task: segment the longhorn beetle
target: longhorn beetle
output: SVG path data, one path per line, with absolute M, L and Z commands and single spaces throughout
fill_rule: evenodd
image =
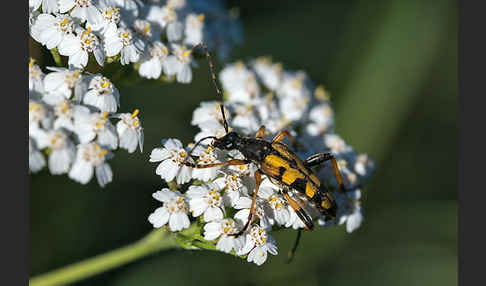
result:
M 185 160 L 182 164 L 192 168 L 208 168 L 220 166 L 239 165 L 254 163 L 258 168 L 254 173 L 256 185 L 251 205 L 248 219 L 244 227 L 237 233 L 232 235 L 238 236 L 245 232 L 253 219 L 255 208 L 255 203 L 261 182 L 264 173 L 275 185 L 279 186 L 283 195 L 305 226 L 305 230 L 312 231 L 314 226 L 311 216 L 307 214 L 301 205 L 288 194 L 293 190 L 300 192 L 310 201 L 314 203 L 318 211 L 328 219 L 335 219 L 337 208 L 335 200 L 327 188 L 320 181 L 310 167 L 319 165 L 326 161 L 331 161 L 340 191 L 345 192 L 343 183 L 336 160 L 331 153 L 321 153 L 313 155 L 303 161 L 286 145 L 282 142 L 287 136 L 295 146 L 296 139 L 287 131 L 281 131 L 270 142 L 264 139 L 265 126 L 261 126 L 254 137 L 243 136 L 235 132 L 229 132 L 228 124 L 225 115 L 224 106 L 221 102 L 220 107 L 223 120 L 223 124 L 226 134 L 220 138 L 213 136 L 204 137 L 197 142 L 190 151 L 189 155 L 203 140 L 212 139 L 211 147 L 229 151 L 237 150 L 243 155 L 245 159 L 233 159 L 223 162 L 202 165 L 189 162 Z M 208 61 L 213 84 L 219 96 L 223 97 L 220 89 L 216 81 L 216 76 L 213 63 L 207 47 L 203 42 L 192 47 L 191 51 L 199 47 L 203 48 Z M 300 235 L 300 231 L 293 251 L 296 249 Z

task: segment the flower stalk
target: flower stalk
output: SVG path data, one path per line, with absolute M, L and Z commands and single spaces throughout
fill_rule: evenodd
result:
M 76 282 L 113 269 L 160 251 L 178 248 L 190 250 L 207 250 L 218 251 L 213 242 L 205 241 L 201 235 L 201 225 L 195 222 L 191 227 L 183 231 L 174 233 L 168 232 L 166 227 L 159 228 L 154 230 L 140 240 L 132 244 L 126 246 L 64 267 L 32 278 L 29 282 L 29 286 L 53 286 L 64 285 Z M 233 255 L 238 256 L 233 251 Z
M 62 62 L 61 57 L 57 49 L 58 48 L 54 48 L 50 50 L 52 56 L 55 62 L 58 67 L 62 67 L 64 66 Z
M 29 282 L 29 286 L 45 286 L 64 285 L 82 280 L 118 267 L 159 251 L 180 247 L 173 236 L 171 235 L 163 228 L 152 231 L 139 241 L 129 245 L 67 266 L 32 278 Z

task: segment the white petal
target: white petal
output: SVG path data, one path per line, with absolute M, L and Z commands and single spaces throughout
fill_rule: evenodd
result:
M 73 35 L 68 35 L 64 37 L 64 39 L 59 43 L 58 50 L 60 55 L 69 56 L 71 56 L 81 51 L 81 46 L 80 39 Z
M 243 247 L 238 251 L 238 255 L 242 255 L 246 254 L 251 251 L 254 247 L 255 246 L 255 242 L 251 239 L 250 238 L 249 234 L 248 233 L 245 237 L 245 243 Z
M 153 226 L 155 228 L 159 228 L 166 224 L 168 222 L 169 218 L 169 213 L 166 208 L 162 207 L 158 207 L 153 213 L 149 215 L 148 220 Z
M 103 163 L 95 168 L 97 180 L 100 186 L 103 187 L 108 183 L 112 181 L 113 175 L 111 168 L 107 163 Z
M 173 192 L 166 188 L 163 189 L 152 194 L 152 197 L 159 201 L 166 203 L 170 200 L 176 197 L 176 194 Z
M 150 155 L 149 163 L 150 162 L 158 162 L 167 159 L 167 158 L 169 155 L 169 151 L 165 148 L 156 148 L 154 149 L 153 149 Z
M 176 176 L 179 169 L 178 164 L 173 162 L 170 160 L 166 160 L 159 164 L 159 165 L 156 170 L 156 174 L 159 175 L 168 182 L 174 180 L 175 176 Z
M 267 252 L 264 248 L 260 247 L 255 247 L 250 253 L 248 256 L 247 260 L 248 262 L 252 262 L 252 261 L 256 264 L 260 266 L 261 265 L 266 261 L 267 257 Z
M 73 0 L 58 0 L 59 6 L 59 12 L 64 13 L 65 13 L 70 10 L 70 9 L 74 7 L 75 3 L 75 1 Z
M 196 198 L 198 199 L 191 199 L 189 202 L 191 212 L 193 217 L 197 217 L 204 213 L 204 211 L 206 211 L 208 207 L 208 206 L 204 199 L 200 198 Z
M 70 171 L 68 176 L 75 181 L 80 182 L 78 183 L 84 184 L 88 183 L 91 179 L 93 175 L 93 166 L 85 161 L 78 158 L 77 160 L 72 167 Z
M 188 64 L 184 64 L 186 65 L 183 65 L 179 72 L 177 74 L 177 81 L 181 83 L 190 83 L 192 80 L 192 71 L 189 65 Z
M 230 252 L 234 247 L 235 238 L 230 236 L 224 235 L 218 240 L 218 241 L 216 245 L 216 249 L 220 250 L 226 253 L 230 253 Z
M 205 222 L 208 222 L 223 219 L 224 215 L 222 210 L 220 208 L 216 207 L 209 207 L 205 212 L 203 218 Z
M 70 164 L 71 164 L 73 158 L 73 154 L 68 150 L 70 149 L 64 148 L 66 149 L 56 150 L 52 151 L 52 152 L 49 156 L 49 164 L 48 162 L 50 172 L 53 174 L 63 174 L 68 172 Z
M 74 67 L 79 68 L 83 68 L 87 65 L 89 57 L 88 53 L 85 51 L 81 50 L 76 53 L 70 56 L 68 62 L 68 64 Z
M 142 63 L 139 68 L 139 74 L 144 77 L 150 79 L 157 79 L 161 76 L 162 67 L 161 63 L 157 58 L 153 58 L 149 60 Z

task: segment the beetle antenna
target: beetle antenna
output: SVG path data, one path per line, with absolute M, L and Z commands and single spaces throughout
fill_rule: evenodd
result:
M 209 65 L 212 81 L 215 88 L 218 94 L 221 98 L 222 102 L 220 106 L 221 111 L 223 119 L 223 125 L 226 133 L 230 132 L 229 131 L 228 124 L 225 115 L 223 100 L 223 96 L 221 90 L 218 85 L 217 82 L 216 75 L 214 71 L 214 65 L 207 47 L 203 42 L 202 42 L 192 47 L 194 48 L 190 49 L 195 51 L 196 48 L 201 47 L 205 50 L 205 54 L 207 58 Z
M 205 137 L 199 140 L 191 149 L 188 153 L 190 155 L 192 155 L 193 150 L 203 141 L 207 139 L 214 138 L 212 139 L 217 139 L 217 137 L 213 136 L 208 136 L 206 137 Z

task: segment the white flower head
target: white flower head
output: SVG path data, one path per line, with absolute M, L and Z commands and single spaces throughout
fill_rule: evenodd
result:
M 205 18 L 204 14 L 198 14 L 200 15 L 192 14 L 188 14 L 185 20 L 185 30 L 184 32 L 185 36 L 184 40 L 184 44 L 192 45 L 196 45 L 202 42 L 203 38 L 204 18 Z
M 138 145 L 142 153 L 143 147 L 144 137 L 143 130 L 138 117 L 139 111 L 137 108 L 132 114 L 127 113 L 120 114 L 116 116 L 121 120 L 116 124 L 116 128 L 119 136 L 119 147 L 128 150 L 129 153 L 133 153 L 136 149 Z
M 330 150 L 333 154 L 340 154 L 348 152 L 352 150 L 350 146 L 348 146 L 345 142 L 339 135 L 331 133 L 332 134 L 325 134 L 323 138 L 324 138 L 324 142 L 325 144 Z
M 285 199 L 282 195 L 278 193 L 279 188 L 272 183 L 271 183 L 269 179 L 265 178 L 262 182 L 259 189 L 258 196 L 266 201 L 273 213 L 271 217 L 278 225 L 286 225 L 289 223 L 291 215 L 290 211 Z
M 181 83 L 188 83 L 192 81 L 192 71 L 190 65 L 192 61 L 192 50 L 185 47 L 187 46 L 181 46 L 176 44 L 172 44 L 171 47 L 172 51 L 172 55 L 168 56 L 163 65 L 164 73 L 170 76 L 176 75 L 177 81 Z
M 199 157 L 197 163 L 203 165 L 204 165 L 222 162 L 219 159 L 220 151 L 209 146 L 205 147 L 200 145 L 193 150 L 192 155 Z M 211 168 L 197 168 L 193 169 L 192 174 L 192 178 L 200 180 L 206 182 L 215 178 L 218 176 L 218 170 L 222 167 L 213 167 Z
M 243 246 L 244 240 L 243 236 L 236 237 L 231 234 L 237 233 L 237 227 L 236 222 L 232 219 L 223 219 L 223 220 L 211 222 L 205 224 L 204 229 L 204 240 L 213 240 L 219 238 L 215 248 L 226 253 L 230 253 L 234 249 L 236 253 Z
M 269 207 L 267 201 L 259 197 L 256 198 L 254 209 L 254 216 L 259 219 L 260 226 L 266 229 L 271 230 L 272 226 L 275 221 L 273 217 L 273 211 Z M 249 216 L 252 202 L 252 198 L 247 196 L 240 196 L 236 201 L 234 205 L 235 209 L 240 210 L 234 214 L 234 218 L 238 221 L 243 225 L 247 223 Z
M 61 14 L 57 14 L 54 16 L 50 14 L 40 14 L 36 19 L 34 23 L 31 28 L 31 36 L 38 42 L 47 47 L 47 49 L 52 49 L 58 46 L 65 40 L 67 35 L 72 35 L 74 31 L 74 23 L 72 19 L 69 15 Z
M 261 227 L 256 225 L 252 225 L 250 229 L 245 238 L 246 240 L 244 247 L 237 253 L 240 255 L 248 254 L 247 259 L 248 262 L 253 262 L 260 266 L 266 261 L 267 257 L 267 252 L 273 255 L 277 255 L 278 252 L 275 240 Z
M 153 198 L 163 203 L 163 206 L 158 208 L 152 213 L 149 215 L 148 220 L 153 226 L 155 228 L 160 228 L 168 223 L 170 231 L 179 231 L 187 228 L 191 225 L 187 213 L 187 204 L 183 196 L 177 191 L 173 192 L 166 188 L 163 189 L 152 194 Z
M 216 179 L 212 182 L 215 184 L 223 191 L 223 200 L 226 206 L 233 207 L 238 199 L 239 199 L 240 195 L 248 195 L 248 188 L 241 177 L 240 177 L 238 173 L 234 172 L 220 172 L 224 175 Z
M 307 125 L 306 129 L 309 134 L 314 136 L 326 133 L 333 128 L 334 120 L 333 111 L 329 104 L 324 103 L 319 105 L 312 108 L 309 114 L 309 118 L 311 122 Z
M 49 67 L 47 68 L 53 72 L 48 73 L 44 78 L 44 89 L 46 93 L 44 100 L 50 104 L 54 104 L 65 99 L 70 99 L 74 93 L 76 98 L 80 97 L 84 90 L 81 71 L 77 69 L 69 69 L 63 68 Z M 47 101 L 46 97 L 50 97 L 52 99 Z
M 219 77 L 223 87 L 223 89 L 227 92 L 229 101 L 234 102 L 252 103 L 252 101 L 260 96 L 260 88 L 257 81 L 254 73 L 246 67 L 244 63 L 240 62 L 237 62 L 226 67 L 220 72 Z
M 197 217 L 202 215 L 205 222 L 215 221 L 223 219 L 224 215 L 224 208 L 223 199 L 218 185 L 214 184 L 207 184 L 209 185 L 195 186 L 193 185 L 189 187 L 188 191 L 186 192 L 186 196 L 189 201 L 190 210 L 193 217 Z
M 169 4 L 162 7 L 154 5 L 150 6 L 146 19 L 149 21 L 156 23 L 159 25 L 160 29 L 164 28 L 170 23 L 177 20 L 177 14 L 174 10 L 173 6 Z
M 110 80 L 105 77 L 101 75 L 96 75 L 90 80 L 87 93 L 83 96 L 83 103 L 97 108 L 101 111 L 112 112 L 116 112 L 120 104 L 120 97 L 118 89 L 113 85 Z
M 102 16 L 100 12 L 94 4 L 93 2 L 97 2 L 98 1 L 86 0 L 58 0 L 59 6 L 59 10 L 61 13 L 65 13 L 69 11 L 72 17 L 80 19 L 83 24 L 86 20 L 90 25 L 98 25 L 102 20 Z
M 50 152 L 48 162 L 48 166 L 51 174 L 63 174 L 68 172 L 71 165 L 74 159 L 75 155 L 75 148 L 73 144 L 69 138 L 66 133 L 61 130 L 49 130 L 37 139 L 38 145 L 41 149 L 45 148 L 49 148 Z
M 182 164 L 186 159 L 189 162 L 193 163 L 193 161 L 188 155 L 181 142 L 177 139 L 162 140 L 164 146 L 161 148 L 156 148 L 152 150 L 149 162 L 161 162 L 156 169 L 156 174 L 161 176 L 167 183 L 175 179 L 179 185 L 191 181 L 192 169 Z
M 89 57 L 89 53 L 93 53 L 96 60 L 99 65 L 102 66 L 104 65 L 105 57 L 103 47 L 100 41 L 96 35 L 91 31 L 91 27 L 88 27 L 87 30 L 81 29 L 77 29 L 77 36 L 71 35 L 66 36 L 65 40 L 59 44 L 59 54 L 69 57 L 68 64 L 71 66 L 78 68 L 83 68 L 87 65 Z
M 234 108 L 235 114 L 231 122 L 233 127 L 241 129 L 243 133 L 250 134 L 256 132 L 261 125 L 261 123 L 256 115 L 255 109 L 253 104 L 248 104 L 234 103 L 230 106 Z
M 105 51 L 107 56 L 111 57 L 121 53 L 121 57 L 120 59 L 122 66 L 130 63 L 134 63 L 138 61 L 140 56 L 140 52 L 134 44 L 134 36 L 131 30 L 124 28 L 117 28 L 113 26 L 110 26 L 105 33 L 104 45 Z
M 209 121 L 217 121 L 222 127 L 223 119 L 220 104 L 221 106 L 221 102 L 215 101 L 210 101 L 208 102 L 201 102 L 199 107 L 194 110 L 191 123 L 193 125 L 198 125 L 198 126 L 202 123 Z M 226 107 L 224 108 L 226 119 L 231 121 L 231 116 Z
M 59 129 L 63 128 L 72 132 L 74 132 L 74 123 L 75 113 L 80 112 L 89 113 L 89 109 L 85 106 L 73 103 L 72 101 L 67 100 L 63 100 L 54 105 L 54 113 L 56 118 L 54 122 L 53 129 Z
M 87 143 L 93 141 L 96 137 L 96 141 L 101 145 L 105 147 L 109 148 L 113 150 L 118 147 L 118 137 L 115 128 L 109 120 L 108 116 L 108 112 L 96 113 L 85 112 L 82 110 L 78 110 L 80 111 L 75 113 L 74 124 L 74 131 L 78 136 L 80 143 Z
M 111 168 L 105 161 L 107 156 L 111 155 L 109 150 L 103 148 L 96 143 L 90 143 L 86 144 L 82 144 L 78 145 L 76 157 L 75 161 L 68 175 L 72 179 L 82 184 L 85 184 L 89 182 L 93 176 L 95 172 L 97 180 L 100 186 L 103 187 L 108 183 L 112 181 L 113 176 Z
M 270 90 L 276 91 L 281 82 L 282 74 L 282 64 L 278 63 L 272 63 L 271 59 L 267 57 L 262 57 L 255 60 L 252 64 L 252 66 L 264 85 Z
M 101 21 L 98 23 L 93 24 L 89 23 L 85 26 L 88 28 L 92 28 L 95 31 L 97 31 L 103 34 L 110 28 L 115 30 L 120 21 L 120 8 L 114 8 L 111 6 L 105 6 L 100 9 L 101 17 Z
M 138 71 L 141 76 L 150 79 L 157 79 L 161 76 L 162 68 L 163 64 L 168 54 L 168 50 L 166 46 L 159 41 L 155 41 L 152 45 L 148 50 L 148 54 L 141 60 L 141 64 Z

